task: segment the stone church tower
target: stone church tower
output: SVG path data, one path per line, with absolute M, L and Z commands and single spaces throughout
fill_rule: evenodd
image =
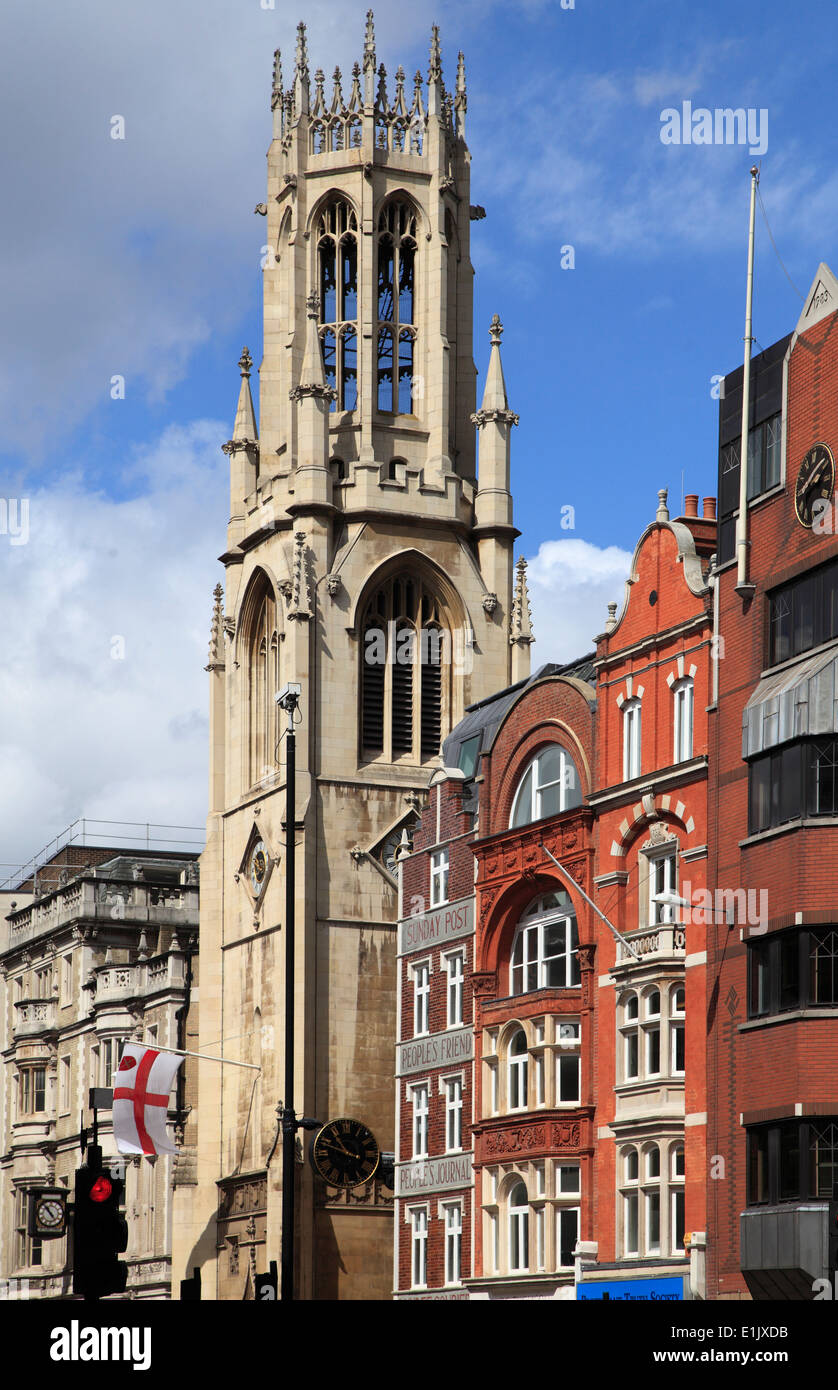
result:
M 460 54 L 453 91 L 444 86 L 438 31 L 433 29 L 427 82 L 377 68 L 372 13 L 368 14 L 362 60 L 345 79 L 337 69 L 328 93 L 321 70 L 310 76 L 305 25 L 299 24 L 292 84 L 284 90 L 278 53 L 274 69 L 265 241 L 264 332 L 257 429 L 246 348 L 233 436 L 227 444 L 232 485 L 224 596 L 217 590 L 210 653 L 210 799 L 207 846 L 201 862 L 200 1051 L 259 1064 L 261 1073 L 201 1063 L 197 1117 L 197 1182 L 175 1193 L 175 1279 L 202 1265 L 203 1298 L 252 1297 L 252 1277 L 280 1253 L 281 1171 L 276 1109 L 283 1092 L 285 721 L 273 697 L 289 681 L 301 685 L 297 739 L 296 1112 L 322 1120 L 351 1115 L 371 1127 L 384 1151 L 394 1149 L 396 847 L 411 824 L 445 737 L 469 705 L 528 673 L 531 636 L 524 575 L 512 594 L 513 529 L 509 458 L 512 424 L 500 358 L 501 323 L 495 318 L 482 408 L 475 413 L 470 222 L 483 211 L 470 206 L 464 60 Z M 392 1192 L 378 1181 L 345 1195 L 316 1179 L 307 1160 L 298 1166 L 297 1294 L 303 1298 L 389 1298 L 392 1290 Z

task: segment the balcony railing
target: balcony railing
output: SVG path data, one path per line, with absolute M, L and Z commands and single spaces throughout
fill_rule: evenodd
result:
M 111 965 L 99 968 L 96 972 L 96 989 L 94 1001 L 96 1007 L 115 1004 L 171 987 L 183 988 L 185 980 L 184 958 L 175 954 L 129 965 Z
M 9 945 L 13 948 L 43 933 L 80 920 L 183 926 L 198 925 L 198 884 L 186 884 L 165 886 L 120 880 L 93 879 L 71 885 L 12 914 L 9 921 Z
M 16 1000 L 13 1021 L 13 1035 L 15 1039 L 37 1036 L 55 1029 L 57 1017 L 57 1004 L 54 999 Z
M 643 959 L 657 960 L 668 957 L 683 959 L 685 948 L 685 928 L 680 924 L 662 923 L 631 933 L 624 933 L 626 939 Z M 616 965 L 629 964 L 636 958 L 618 941 Z

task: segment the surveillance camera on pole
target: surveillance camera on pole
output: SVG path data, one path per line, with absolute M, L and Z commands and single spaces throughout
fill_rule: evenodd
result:
M 288 682 L 281 690 L 275 693 L 274 697 L 275 703 L 287 713 L 292 716 L 299 702 L 301 695 L 301 684 L 294 682 Z

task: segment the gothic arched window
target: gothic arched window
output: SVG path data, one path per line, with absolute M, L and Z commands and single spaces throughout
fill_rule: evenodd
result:
M 277 732 L 275 694 L 280 688 L 279 669 L 279 637 L 277 627 L 276 600 L 266 583 L 254 610 L 248 646 L 248 706 L 250 713 L 249 763 L 249 779 L 251 786 L 276 772 L 276 754 Z
M 361 756 L 392 761 L 402 758 L 421 763 L 438 754 L 450 709 L 450 629 L 443 606 L 419 577 L 400 572 L 377 589 L 368 602 L 361 625 L 362 639 L 361 702 Z
M 378 253 L 378 302 L 377 403 L 379 412 L 413 414 L 415 337 L 415 298 L 416 214 L 408 204 L 393 200 L 383 208 L 379 222 Z
M 337 395 L 331 406 L 332 410 L 355 410 L 357 401 L 358 244 L 356 215 L 346 199 L 336 199 L 328 204 L 321 214 L 317 230 L 317 255 L 318 291 L 320 299 L 320 328 L 326 377 L 329 384 L 336 389 Z

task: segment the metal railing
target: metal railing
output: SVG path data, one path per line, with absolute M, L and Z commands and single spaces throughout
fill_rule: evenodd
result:
M 62 849 L 70 845 L 94 848 L 130 849 L 140 846 L 148 850 L 202 850 L 206 841 L 203 827 L 151 823 L 125 822 L 80 818 L 73 822 L 27 862 L 13 867 L 12 871 L 0 884 L 0 889 L 16 888 L 27 879 L 37 875 L 38 870 L 49 862 L 56 868 L 78 866 L 63 866 L 53 858 Z M 181 832 L 173 835 L 160 835 L 162 831 Z

